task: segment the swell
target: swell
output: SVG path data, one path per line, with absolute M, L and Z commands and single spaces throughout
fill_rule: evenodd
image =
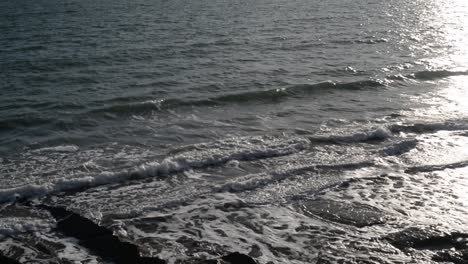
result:
M 274 89 L 251 91 L 227 94 L 206 98 L 191 100 L 185 99 L 171 98 L 131 102 L 123 102 L 91 110 L 90 113 L 98 114 L 101 113 L 109 113 L 121 115 L 142 114 L 158 111 L 168 110 L 181 107 L 204 107 L 235 104 L 262 103 L 274 103 L 291 98 L 303 98 L 308 96 L 324 94 L 333 91 L 356 91 L 383 88 L 395 82 L 408 82 L 411 80 L 428 81 L 446 78 L 454 76 L 463 76 L 468 75 L 468 71 L 433 70 L 435 71 L 420 71 L 406 75 L 398 75 L 388 76 L 383 79 L 360 80 L 352 82 L 347 82 L 343 83 L 330 81 L 312 84 L 300 84 Z M 108 102 L 115 103 L 113 101 Z
M 300 84 L 282 88 L 265 90 L 240 92 L 240 93 L 223 94 L 223 95 L 195 100 L 188 100 L 172 98 L 154 100 L 150 100 L 139 102 L 116 104 L 95 109 L 90 111 L 90 113 L 97 114 L 101 113 L 124 114 L 140 114 L 149 113 L 153 111 L 159 111 L 182 107 L 187 107 L 196 106 L 198 107 L 250 103 L 273 103 L 290 98 L 300 98 L 311 95 L 324 93 L 335 90 L 349 91 L 370 89 L 382 87 L 386 85 L 385 81 L 379 80 L 361 80 L 363 81 L 349 82 L 347 83 L 325 82 L 313 84 Z
M 141 96 L 135 97 L 111 99 L 106 101 L 98 101 L 105 106 L 86 110 L 76 105 L 72 105 L 74 110 L 84 110 L 84 112 L 74 114 L 69 118 L 74 118 L 78 119 L 91 115 L 98 116 L 103 114 L 110 118 L 112 115 L 123 116 L 139 115 L 185 107 L 204 107 L 228 105 L 235 104 L 270 103 L 274 103 L 291 98 L 302 98 L 315 95 L 325 94 L 334 91 L 356 91 L 383 88 L 395 82 L 404 83 L 412 80 L 427 81 L 441 79 L 453 76 L 464 76 L 468 75 L 468 71 L 459 71 L 438 70 L 434 71 L 421 71 L 406 75 L 400 75 L 388 76 L 384 79 L 362 80 L 351 82 L 342 83 L 329 81 L 320 83 L 291 85 L 287 87 L 273 89 L 241 92 L 221 95 L 212 97 L 197 99 L 162 98 L 146 100 Z M 11 130 L 18 127 L 34 127 L 38 125 L 50 123 L 54 120 L 37 116 L 37 113 L 31 113 L 26 115 L 20 116 L 5 120 L 0 120 L 0 130 Z
M 433 80 L 442 79 L 454 76 L 466 76 L 468 75 L 468 71 L 460 71 L 440 70 L 434 70 L 432 71 L 420 71 L 406 76 L 406 77 L 421 80 Z

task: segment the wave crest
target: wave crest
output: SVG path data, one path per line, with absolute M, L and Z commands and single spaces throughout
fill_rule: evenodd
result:
M 42 184 L 29 184 L 22 186 L 4 189 L 0 189 L 0 202 L 6 202 L 10 201 L 34 198 L 62 192 L 77 191 L 103 185 L 122 182 L 139 179 L 157 177 L 161 177 L 193 169 L 222 165 L 232 160 L 245 161 L 288 155 L 304 150 L 309 146 L 310 141 L 304 138 L 294 137 L 260 136 L 252 137 L 234 138 L 207 143 L 193 145 L 180 150 L 176 154 L 168 156 L 160 161 L 149 162 L 133 168 L 116 172 L 108 171 L 95 175 L 78 178 L 62 178 Z

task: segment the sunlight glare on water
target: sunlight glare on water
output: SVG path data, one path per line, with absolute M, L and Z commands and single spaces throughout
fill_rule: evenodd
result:
M 431 1 L 425 5 L 429 7 L 423 14 L 419 14 L 421 21 L 427 25 L 415 27 L 415 36 L 432 41 L 425 41 L 429 45 L 423 48 L 427 50 L 429 54 L 436 55 L 422 60 L 424 64 L 427 63 L 429 69 L 439 70 L 444 69 L 449 78 L 442 80 L 432 80 L 430 77 L 424 81 L 426 87 L 438 87 L 436 91 L 422 90 L 414 96 L 410 96 L 412 101 L 422 103 L 429 107 L 424 109 L 416 110 L 415 115 L 421 118 L 425 118 L 438 120 L 464 118 L 468 116 L 468 106 L 466 102 L 468 98 L 468 88 L 467 84 L 468 64 L 468 2 L 461 0 L 448 0 L 446 1 Z M 446 74 L 441 71 L 441 75 Z
M 459 76 L 451 79 L 448 84 L 446 88 L 440 91 L 440 95 L 447 100 L 446 104 L 442 105 L 442 109 L 449 115 L 453 115 L 461 117 L 465 117 L 468 116 L 468 106 L 467 102 L 468 98 L 468 76 Z
M 451 47 L 452 53 L 449 58 L 465 70 L 468 59 L 468 2 L 463 0 L 454 0 L 448 2 L 445 6 L 441 13 L 442 18 L 445 19 L 446 27 L 446 31 L 444 35 L 447 43 L 453 47 Z

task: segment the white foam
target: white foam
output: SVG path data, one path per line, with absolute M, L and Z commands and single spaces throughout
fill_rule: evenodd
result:
M 263 186 L 275 181 L 275 177 L 273 175 L 265 173 L 260 173 L 258 174 L 250 174 L 234 180 L 229 181 L 226 183 L 218 187 L 218 192 L 241 192 L 255 189 L 259 187 Z M 276 179 L 279 180 L 281 179 Z
M 13 235 L 20 233 L 27 233 L 39 231 L 50 230 L 53 226 L 54 223 L 43 220 L 45 219 L 40 219 L 28 217 L 2 217 L 0 220 L 0 238 Z
M 403 141 L 385 148 L 384 150 L 383 148 L 383 153 L 388 156 L 394 156 L 402 154 L 408 152 L 416 147 L 418 142 L 417 140 L 406 140 L 404 141 Z
M 79 147 L 75 145 L 60 145 L 58 146 L 53 147 L 49 147 L 41 148 L 34 151 L 41 152 L 75 152 L 79 150 Z
M 360 132 L 347 136 L 330 136 L 330 140 L 331 139 L 335 141 L 348 143 L 363 142 L 374 140 L 384 140 L 389 138 L 393 135 L 392 134 L 388 129 L 383 127 L 380 127 L 376 129 L 371 131 L 365 132 Z
M 236 138 L 205 144 L 200 144 L 191 146 L 188 151 L 183 151 L 175 155 L 167 157 L 161 161 L 157 161 L 149 162 L 133 168 L 117 172 L 107 171 L 94 175 L 77 178 L 59 178 L 46 183 L 38 184 L 27 184 L 19 187 L 0 189 L 0 202 L 4 202 L 13 201 L 17 199 L 28 199 L 36 197 L 41 197 L 49 194 L 82 189 L 86 188 L 138 179 L 154 177 L 163 177 L 171 174 L 208 166 L 224 164 L 234 160 L 252 160 L 262 158 L 287 155 L 299 152 L 304 149 L 309 145 L 309 140 L 302 138 L 270 137 L 264 136 L 262 137 Z

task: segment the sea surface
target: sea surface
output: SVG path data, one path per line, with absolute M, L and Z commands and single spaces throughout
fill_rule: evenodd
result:
M 468 263 L 468 0 L 203 0 L 20 0 L 0 2 L 0 263 L 217 263 L 320 263 L 393 263 Z

